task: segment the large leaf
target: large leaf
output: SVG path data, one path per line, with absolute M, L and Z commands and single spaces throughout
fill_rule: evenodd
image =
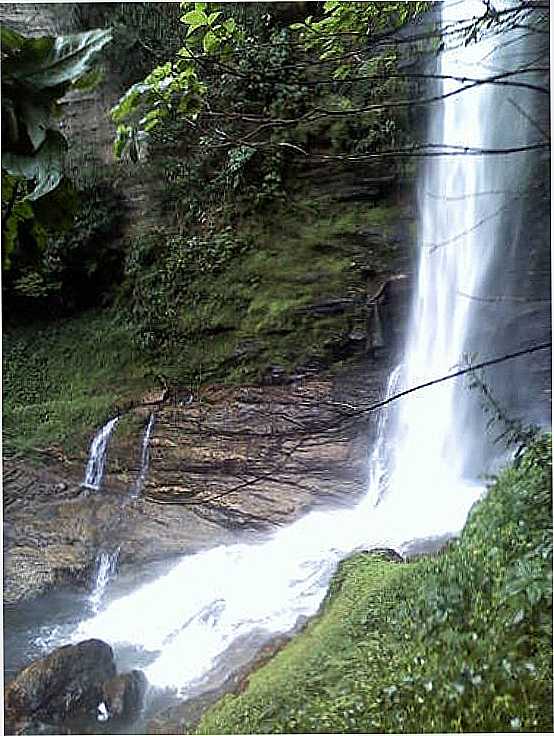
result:
M 87 32 L 55 37 L 55 39 L 26 39 L 22 56 L 4 68 L 4 73 L 18 80 L 41 89 L 49 88 L 71 83 L 88 73 L 95 56 L 111 38 L 111 29 L 95 29 Z
M 34 155 L 28 156 L 7 152 L 2 154 L 2 167 L 10 174 L 32 180 L 36 182 L 35 188 L 24 198 L 33 201 L 43 196 L 57 187 L 62 177 L 62 160 L 67 147 L 67 142 L 61 133 L 53 130 L 47 130 L 45 141 Z

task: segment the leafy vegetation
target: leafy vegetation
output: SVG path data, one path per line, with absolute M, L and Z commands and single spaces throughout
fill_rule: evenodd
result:
M 124 253 L 122 243 L 122 234 L 126 219 L 124 202 L 117 190 L 106 184 L 98 184 L 93 187 L 79 191 L 64 182 L 55 192 L 42 199 L 35 208 L 35 212 L 55 207 L 59 198 L 63 197 L 64 205 L 44 215 L 50 219 L 51 227 L 43 230 L 38 224 L 33 212 L 29 213 L 30 220 L 27 226 L 40 234 L 40 250 L 20 248 L 13 254 L 10 270 L 4 275 L 4 303 L 9 321 L 25 316 L 30 317 L 47 311 L 53 317 L 72 314 L 87 308 L 108 304 L 113 301 L 115 292 L 123 277 Z M 59 220 L 65 217 L 69 222 Z
M 59 100 L 71 89 L 91 89 L 99 80 L 99 73 L 92 66 L 98 54 L 111 38 L 110 30 L 96 29 L 77 34 L 28 38 L 9 28 L 2 27 L 2 127 L 3 139 L 2 162 L 2 203 L 3 269 L 5 273 L 3 287 L 4 305 L 12 317 L 17 313 L 20 317 L 45 307 L 58 312 L 82 301 L 83 279 L 78 276 L 79 269 L 92 273 L 89 262 L 81 261 L 77 266 L 71 246 L 66 250 L 62 247 L 64 236 L 75 223 L 74 216 L 79 206 L 79 197 L 72 183 L 64 175 L 64 157 L 68 144 L 57 123 L 60 113 Z M 74 242 L 76 236 L 72 233 L 66 242 Z
M 166 375 L 172 373 L 173 381 L 188 384 L 202 374 L 203 380 L 234 381 L 262 378 L 273 364 L 292 370 L 312 360 L 327 368 L 338 357 L 348 352 L 348 336 L 354 327 L 356 318 L 362 319 L 365 294 L 364 268 L 386 268 L 394 256 L 394 250 L 369 257 L 356 239 L 363 226 L 376 222 L 385 233 L 398 215 L 395 206 L 368 208 L 366 203 L 335 204 L 329 213 L 326 198 L 307 200 L 299 196 L 277 211 L 271 221 L 246 218 L 238 226 L 187 238 L 156 233 L 135 242 L 129 251 L 122 302 L 138 343 L 152 352 L 153 357 L 165 355 Z M 344 301 L 344 307 L 328 314 L 317 311 L 317 305 L 334 300 Z M 173 354 L 187 355 L 180 367 L 171 367 Z
M 3 329 L 3 450 L 6 456 L 21 452 L 28 457 L 46 459 L 58 453 L 65 454 L 86 451 L 91 433 L 122 405 L 153 383 L 139 351 L 133 347 L 126 330 L 107 313 L 89 313 L 70 321 L 36 324 Z
M 2 131 L 3 139 L 2 162 L 3 178 L 2 197 L 2 231 L 4 243 L 4 267 L 9 268 L 10 256 L 19 241 L 19 225 L 29 220 L 34 220 L 32 233 L 35 237 L 35 246 L 40 249 L 44 238 L 44 228 L 52 225 L 44 208 L 35 209 L 32 203 L 51 193 L 59 186 L 63 176 L 63 158 L 68 142 L 53 121 L 59 114 L 59 99 L 72 87 L 89 87 L 99 80 L 92 68 L 92 62 L 111 37 L 109 30 L 96 29 L 79 34 L 54 37 L 29 38 L 3 26 L 0 30 L 2 45 Z M 67 197 L 55 202 L 58 208 L 68 205 Z
M 394 71 L 397 60 L 396 52 L 371 48 L 365 52 L 359 38 L 362 30 L 376 34 L 385 27 L 397 28 L 415 17 L 426 7 L 426 3 L 355 3 L 355 11 L 346 13 L 340 3 L 327 3 L 314 7 L 322 20 L 309 22 L 312 33 L 321 38 L 336 39 L 340 29 L 356 38 L 357 54 L 351 48 L 343 65 L 363 76 L 341 81 L 332 77 L 335 61 L 330 49 L 305 40 L 306 21 L 297 23 L 305 9 L 295 10 L 292 4 L 255 4 L 183 3 L 183 44 L 173 57 L 156 67 L 142 81 L 131 86 L 111 112 L 118 129 L 115 145 L 116 155 L 138 161 L 146 141 L 150 158 L 159 146 L 177 145 L 177 177 L 171 176 L 171 193 L 190 201 L 192 180 L 197 213 L 222 197 L 230 201 L 233 211 L 245 205 L 254 208 L 282 198 L 288 189 L 287 174 L 292 160 L 330 150 L 335 154 L 357 151 L 373 152 L 409 139 L 406 110 L 380 108 L 381 101 L 398 97 L 407 87 Z M 183 177 L 185 186 L 181 189 L 179 182 Z
M 463 534 L 440 555 L 398 565 L 368 554 L 358 555 L 342 563 L 321 614 L 270 663 L 250 677 L 248 689 L 238 697 L 229 695 L 204 716 L 196 733 L 300 733 L 547 732 L 552 731 L 552 533 L 551 438 L 543 437 L 527 450 L 516 466 L 504 471 L 472 513 Z
M 132 86 L 111 113 L 119 126 L 115 149 L 120 156 L 128 145 L 133 159 L 138 157 L 137 144 L 172 114 L 173 108 L 195 129 L 199 120 L 204 133 L 199 145 L 210 146 L 210 139 L 215 135 L 223 149 L 231 149 L 238 137 L 249 150 L 260 146 L 259 133 L 264 128 L 283 127 L 281 122 L 273 123 L 278 116 L 294 123 L 294 118 L 306 113 L 315 102 L 306 93 L 304 70 L 315 59 L 332 62 L 334 79 L 344 79 L 354 70 L 368 73 L 367 63 L 375 71 L 380 62 L 394 65 L 395 53 L 378 51 L 369 56 L 363 53 L 360 37 L 396 29 L 410 21 L 428 7 L 428 3 L 353 3 L 327 2 L 315 8 L 317 19 L 311 15 L 300 22 L 275 21 L 275 14 L 268 13 L 236 11 L 232 5 L 220 3 L 182 2 L 185 42 L 174 58 L 155 68 L 143 81 Z M 234 134 L 222 130 L 220 119 L 207 136 L 205 131 L 217 86 L 215 73 L 226 77 L 223 86 L 230 81 L 248 87 L 248 98 L 230 99 L 235 116 L 219 112 L 218 119 L 239 117 L 243 130 Z M 246 136 L 244 129 L 250 111 L 255 116 L 255 125 Z M 262 109 L 255 104 L 262 91 L 270 95 Z M 297 102 L 297 109 L 287 109 L 288 115 L 279 115 L 286 102 Z M 380 72 L 381 83 L 386 71 L 383 67 Z M 266 138 L 265 144 L 277 141 Z M 370 95 L 378 96 L 374 87 Z M 281 79 L 286 68 L 286 81 Z M 296 50 L 291 59 L 291 48 Z

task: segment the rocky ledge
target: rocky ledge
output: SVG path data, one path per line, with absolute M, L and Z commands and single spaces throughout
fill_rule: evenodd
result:
M 368 458 L 378 415 L 359 411 L 382 397 L 401 326 L 409 295 L 408 279 L 394 279 L 376 291 L 386 339 L 372 340 L 369 324 L 367 351 L 331 373 L 320 365 L 302 366 L 292 375 L 275 365 L 262 384 L 235 387 L 208 385 L 194 395 L 177 388 L 162 395 L 137 397 L 136 406 L 126 414 L 130 422 L 119 422 L 111 438 L 104 480 L 100 491 L 82 488 L 85 457 L 70 459 L 52 452 L 40 468 L 21 459 L 4 460 L 4 601 L 14 605 L 57 586 L 76 585 L 87 588 L 92 583 L 98 552 L 120 546 L 119 565 L 123 568 L 196 551 L 268 531 L 280 524 L 289 523 L 315 506 L 350 503 L 366 489 Z M 137 498 L 132 495 L 140 475 L 141 435 L 153 410 L 155 414 L 148 472 Z
M 113 434 L 103 486 L 100 491 L 88 491 L 79 484 L 83 465 L 66 468 L 54 465 L 40 470 L 18 460 L 6 460 L 4 470 L 5 603 L 14 604 L 61 585 L 91 585 L 98 550 L 120 546 L 119 565 L 123 567 L 192 552 L 264 532 L 291 521 L 315 506 L 350 503 L 367 488 L 367 462 L 377 415 L 360 413 L 360 408 L 377 401 L 383 392 L 390 359 L 384 354 L 352 366 L 333 377 L 303 376 L 265 385 L 236 387 L 208 386 L 197 396 L 177 392 L 156 407 L 148 474 L 138 499 L 130 495 L 139 471 L 141 432 Z M 152 407 L 135 410 L 146 424 Z

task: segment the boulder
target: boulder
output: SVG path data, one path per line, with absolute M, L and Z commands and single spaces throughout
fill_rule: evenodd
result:
M 77 644 L 60 647 L 44 658 L 35 661 L 19 672 L 15 678 L 5 689 L 5 713 L 8 720 L 14 722 L 33 720 L 52 722 L 61 721 L 69 717 L 80 716 L 95 718 L 97 706 L 102 699 L 102 684 L 116 674 L 112 648 L 103 641 L 92 639 Z
M 134 720 L 140 711 L 147 684 L 147 680 L 144 674 L 138 670 L 132 670 L 131 672 L 114 676 L 104 683 L 102 690 L 103 698 L 109 719 L 118 720 Z

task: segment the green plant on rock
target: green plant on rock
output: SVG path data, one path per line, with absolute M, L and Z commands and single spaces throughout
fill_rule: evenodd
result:
M 209 326 L 202 323 L 203 305 L 217 284 L 217 277 L 250 248 L 250 242 L 236 235 L 231 226 L 219 231 L 210 231 L 188 237 L 172 234 L 159 230 L 132 242 L 128 252 L 121 302 L 125 307 L 137 342 L 144 348 L 155 349 L 174 346 L 180 339 Z M 217 308 L 222 309 L 226 296 L 220 295 L 217 305 L 210 306 L 210 320 L 217 322 Z
M 44 231 L 51 223 L 50 208 L 36 208 L 35 203 L 54 192 L 60 185 L 63 175 L 63 159 L 68 144 L 54 121 L 59 114 L 59 101 L 70 88 L 90 86 L 98 81 L 98 76 L 92 68 L 93 61 L 111 36 L 110 31 L 98 29 L 79 34 L 53 37 L 28 38 L 7 27 L 1 27 L 2 57 L 2 133 L 3 137 L 2 168 L 5 181 L 2 187 L 2 229 L 4 245 L 3 268 L 9 268 L 12 254 L 19 245 L 20 226 L 35 221 L 28 230 L 26 246 L 32 241 L 39 250 L 45 241 Z M 63 202 L 56 203 L 63 208 Z

